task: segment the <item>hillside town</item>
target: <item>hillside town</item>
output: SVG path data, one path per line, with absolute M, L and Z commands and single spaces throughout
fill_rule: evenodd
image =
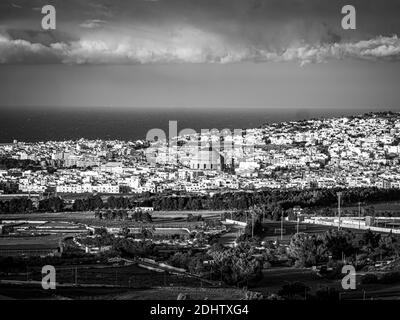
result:
M 30 143 L 16 141 L 0 145 L 0 261 L 4 266 L 0 274 L 0 286 L 7 296 L 15 297 L 15 286 L 24 286 L 24 297 L 36 297 L 35 286 L 41 278 L 40 266 L 50 264 L 57 267 L 57 286 L 62 285 L 65 290 L 61 296 L 77 298 L 73 290 L 78 286 L 91 296 L 93 288 L 103 288 L 106 295 L 120 289 L 125 294 L 147 293 L 155 289 L 170 299 L 187 292 L 192 297 L 203 288 L 201 299 L 214 297 L 219 292 L 236 299 L 303 300 L 332 300 L 369 298 L 398 297 L 400 249 L 400 213 L 399 144 L 400 113 L 371 113 L 358 116 L 266 124 L 254 129 L 183 131 L 168 139 L 149 138 L 135 141 L 102 140 L 52 141 Z M 341 284 L 343 269 L 352 265 L 357 272 L 357 290 L 347 291 Z M 384 291 L 375 292 L 380 285 L 385 285 Z M 102 296 L 97 290 L 93 296 Z
M 77 141 L 15 142 L 0 144 L 0 193 L 75 193 L 102 193 L 107 194 L 176 191 L 192 193 L 210 193 L 223 190 L 252 190 L 265 188 L 294 189 L 371 187 L 382 188 L 400 188 L 400 173 L 398 168 L 400 151 L 400 113 L 373 113 L 350 117 L 308 120 L 266 124 L 258 128 L 229 131 L 205 130 L 201 132 L 175 136 L 167 140 L 110 141 L 81 139 Z

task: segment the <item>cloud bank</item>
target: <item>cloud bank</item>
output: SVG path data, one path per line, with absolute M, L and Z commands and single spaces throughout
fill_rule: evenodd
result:
M 79 40 L 67 42 L 55 42 L 48 44 L 35 43 L 20 39 L 13 39 L 6 35 L 0 35 L 0 64 L 59 63 L 66 64 L 144 64 L 167 63 L 235 63 L 248 61 L 253 62 L 296 62 L 302 65 L 310 63 L 321 63 L 333 59 L 344 59 L 349 58 L 369 60 L 400 61 L 400 40 L 397 35 L 389 36 L 378 36 L 368 40 L 347 41 L 321 44 L 305 44 L 301 42 L 294 43 L 284 48 L 274 49 L 267 45 L 260 44 L 254 45 L 229 41 L 218 35 L 209 33 L 193 28 L 183 28 L 161 37 L 134 37 L 126 36 L 116 39 L 112 37 L 83 37 Z
M 399 48 L 400 22 L 398 15 L 400 4 L 399 0 L 353 0 L 352 4 L 357 8 L 357 30 L 344 31 L 339 24 L 342 18 L 341 7 L 347 2 L 343 0 L 148 0 L 86 0 L 53 1 L 57 11 L 57 31 L 45 32 L 40 28 L 41 13 L 36 11 L 47 1 L 41 0 L 0 1 L 0 64 L 58 63 L 69 64 L 137 64 L 172 63 L 233 63 L 247 61 L 261 62 L 268 61 L 295 61 L 302 65 L 346 58 L 399 61 Z

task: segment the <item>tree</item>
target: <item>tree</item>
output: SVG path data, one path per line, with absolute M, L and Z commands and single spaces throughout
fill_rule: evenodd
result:
M 384 258 L 390 257 L 399 258 L 400 250 L 400 244 L 398 240 L 391 234 L 388 234 L 388 235 L 380 237 L 378 245 L 376 249 L 375 250 L 375 255 L 379 257 L 381 261 Z
M 343 255 L 350 256 L 356 253 L 357 248 L 355 242 L 355 236 L 352 232 L 345 230 L 328 230 L 322 237 L 322 243 L 326 248 L 326 249 L 330 254 L 334 260 L 342 259 Z
M 141 230 L 140 234 L 143 239 L 148 239 L 153 237 L 154 233 L 155 230 L 152 228 L 141 228 Z
M 39 201 L 39 208 L 38 206 L 39 211 L 50 212 L 48 211 L 55 212 L 60 212 L 64 210 L 64 208 L 65 204 L 63 199 L 59 197 L 53 197 Z
M 88 209 L 86 204 L 84 200 L 82 199 L 76 199 L 73 204 L 73 210 L 76 211 L 86 211 Z
M 23 198 L 14 198 L 8 201 L 6 201 L 0 202 L 0 213 L 5 213 L 3 214 L 10 213 L 27 213 L 32 211 L 33 209 L 33 205 L 31 200 L 25 197 L 21 197 Z
M 363 234 L 363 240 L 362 238 L 363 244 L 363 245 L 367 247 L 368 250 L 372 251 L 376 248 L 378 247 L 380 241 L 381 235 L 377 233 L 375 233 L 370 230 L 369 230 Z
M 214 262 L 213 266 L 214 276 L 218 278 L 220 276 L 223 281 L 228 284 L 233 284 L 241 286 L 247 285 L 249 281 L 259 280 L 262 276 L 262 271 L 263 262 L 262 258 L 257 258 L 255 255 L 254 247 L 247 243 L 242 243 L 237 246 L 238 247 L 226 249 L 219 246 L 214 246 L 206 253 L 213 258 Z
M 96 196 L 89 197 L 86 199 L 87 203 L 87 206 L 89 210 L 92 210 L 99 209 L 103 208 L 104 204 L 100 196 L 98 195 L 94 195 Z
M 281 218 L 283 214 L 283 211 L 281 207 L 280 206 L 276 206 L 273 211 L 272 214 L 272 219 L 275 221 L 279 221 Z
M 316 265 L 320 262 L 326 260 L 326 249 L 322 241 L 314 235 L 310 235 L 305 233 L 296 233 L 291 239 L 288 249 L 288 255 L 291 259 L 295 260 L 295 265 L 298 267 L 308 267 Z

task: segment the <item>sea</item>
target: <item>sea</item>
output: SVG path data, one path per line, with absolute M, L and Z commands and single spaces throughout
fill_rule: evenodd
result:
M 183 129 L 190 128 L 198 132 L 202 129 L 216 129 L 221 130 L 227 128 L 231 130 L 236 129 L 255 128 L 267 123 L 299 120 L 317 118 L 326 118 L 361 114 L 366 112 L 387 110 L 340 108 L 333 109 L 319 108 L 246 108 L 201 109 L 183 108 L 177 109 L 153 108 L 149 109 L 131 108 L 93 107 L 89 108 L 65 107 L 0 107 L 0 143 L 8 143 L 15 140 L 26 142 L 76 140 L 82 138 L 112 140 L 116 139 L 128 141 L 133 141 L 145 138 L 148 131 L 157 128 L 164 130 L 168 136 L 169 121 L 177 121 L 178 132 Z

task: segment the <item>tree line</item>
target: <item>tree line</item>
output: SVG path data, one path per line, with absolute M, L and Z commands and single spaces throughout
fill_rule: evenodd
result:
M 5 169 L 5 170 L 17 168 L 25 171 L 28 170 L 33 170 L 33 171 L 42 169 L 39 162 L 28 159 L 23 160 L 6 157 L 0 157 L 0 169 Z
M 253 206 L 270 207 L 279 207 L 283 210 L 289 209 L 295 206 L 306 207 L 310 208 L 332 206 L 337 204 L 337 192 L 342 191 L 342 199 L 343 203 L 356 203 L 359 201 L 377 202 L 381 201 L 400 200 L 400 189 L 353 188 L 344 190 L 334 189 L 300 190 L 293 190 L 271 189 L 258 191 L 248 192 L 243 191 L 239 192 L 223 192 L 212 195 L 214 196 L 204 195 L 162 196 L 154 196 L 150 198 L 155 210 L 237 210 L 247 210 Z
M 359 238 L 352 232 L 348 230 L 330 230 L 322 234 L 316 234 L 297 233 L 291 239 L 288 249 L 288 256 L 298 267 L 308 267 L 332 261 L 337 261 L 345 259 L 348 262 L 360 267 L 365 265 L 370 261 L 376 261 L 386 259 L 398 259 L 400 256 L 400 243 L 398 239 L 391 234 L 385 235 L 374 233 L 369 230 Z
M 337 192 L 342 190 L 342 203 L 354 204 L 359 201 L 372 203 L 373 202 L 400 200 L 400 189 L 356 188 L 341 190 L 337 189 L 293 190 L 271 189 L 256 191 L 222 192 L 211 195 L 186 194 L 178 195 L 152 194 L 125 196 L 110 196 L 104 200 L 98 195 L 94 195 L 84 198 L 79 198 L 74 201 L 72 208 L 68 207 L 62 198 L 55 197 L 39 201 L 38 211 L 93 211 L 99 209 L 131 209 L 137 207 L 153 207 L 155 211 L 210 210 L 229 210 L 244 211 L 259 206 L 268 219 L 277 220 L 283 215 L 287 216 L 291 214 L 290 210 L 296 206 L 317 210 L 324 207 L 328 207 L 326 214 L 328 214 L 329 208 L 337 205 Z M 6 213 L 14 211 L 10 210 Z
M 271 189 L 258 191 L 222 192 L 211 195 L 200 195 L 192 194 L 174 195 L 152 194 L 130 196 L 122 197 L 110 196 L 104 202 L 100 196 L 92 196 L 85 199 L 77 199 L 74 204 L 73 210 L 78 211 L 94 210 L 100 208 L 120 209 L 125 208 L 125 209 L 137 207 L 153 207 L 155 211 L 211 210 L 248 210 L 253 207 L 259 207 L 268 212 L 272 217 L 279 218 L 283 211 L 286 216 L 290 214 L 288 210 L 296 206 L 304 208 L 312 208 L 336 206 L 337 202 L 337 192 L 342 191 L 342 202 L 348 204 L 353 204 L 359 202 L 374 202 L 400 200 L 400 189 L 356 188 L 342 190 L 334 189 L 302 190 L 293 190 Z
M 23 213 L 29 213 L 33 211 L 34 207 L 32 202 L 29 198 L 25 197 L 20 197 L 22 198 L 14 198 L 10 200 L 6 201 L 0 201 L 0 214 L 4 214 Z

